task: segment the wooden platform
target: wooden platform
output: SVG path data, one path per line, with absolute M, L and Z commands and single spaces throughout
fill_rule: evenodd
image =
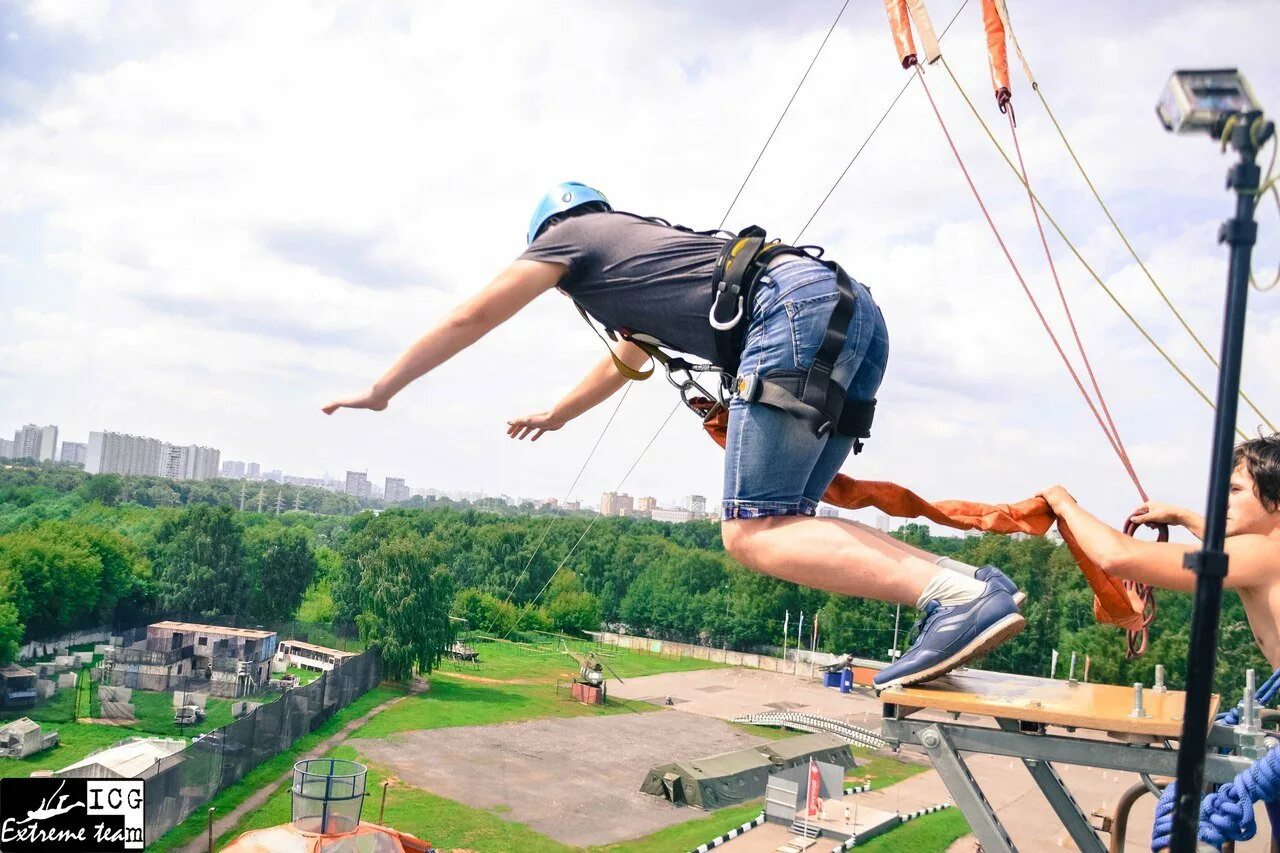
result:
M 1133 687 L 1080 683 L 976 670 L 964 670 L 917 686 L 887 689 L 880 694 L 881 701 L 911 708 L 933 709 L 1114 733 L 1178 738 L 1181 733 L 1185 693 L 1176 691 L 1158 693 L 1149 687 L 1143 691 L 1145 717 L 1137 718 L 1131 715 L 1134 707 Z M 1217 713 L 1219 699 L 1215 694 L 1211 699 L 1209 719 Z

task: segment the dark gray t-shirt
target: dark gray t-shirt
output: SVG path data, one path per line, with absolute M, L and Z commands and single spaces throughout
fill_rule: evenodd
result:
M 584 214 L 566 219 L 543 232 L 521 255 L 521 259 L 560 263 L 569 268 L 559 286 L 596 319 L 611 329 L 644 333 L 660 340 L 673 349 L 714 362 L 716 355 L 714 336 L 707 317 L 711 306 L 711 276 L 725 239 L 686 232 L 624 213 L 604 212 Z

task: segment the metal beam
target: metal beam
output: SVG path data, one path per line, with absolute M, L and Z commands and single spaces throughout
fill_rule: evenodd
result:
M 1107 853 L 1107 849 L 1092 828 L 1088 819 L 1051 764 L 1045 761 L 1024 758 L 1022 761 L 1079 849 L 1083 853 Z M 1004 732 L 1020 733 L 1019 724 L 1016 720 L 997 719 Z
M 1178 751 L 1170 749 L 1061 736 L 1014 733 L 966 725 L 905 719 L 883 719 L 882 731 L 887 739 L 901 743 L 922 744 L 920 737 L 925 730 L 935 727 L 944 732 L 956 750 L 1154 775 L 1173 776 L 1176 770 Z M 1225 783 L 1253 763 L 1247 759 L 1210 753 L 1205 760 L 1205 782 Z
M 985 853 L 1016 853 L 1016 848 L 963 760 L 939 725 L 927 726 L 921 733 L 920 744 L 927 750 L 935 769 L 946 785 L 952 798 L 962 811 Z

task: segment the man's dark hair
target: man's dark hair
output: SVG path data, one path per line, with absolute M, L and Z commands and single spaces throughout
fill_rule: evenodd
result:
M 540 227 L 534 238 L 535 240 L 553 226 L 569 218 L 589 213 L 606 212 L 610 210 L 609 206 L 602 202 L 588 202 L 548 218 Z
M 1255 490 L 1264 508 L 1269 512 L 1274 512 L 1280 509 L 1280 432 L 1244 441 L 1235 447 L 1234 460 L 1237 466 L 1243 463 L 1255 484 Z

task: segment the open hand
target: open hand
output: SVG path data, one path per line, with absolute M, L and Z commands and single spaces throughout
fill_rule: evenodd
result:
M 1156 501 L 1146 501 L 1134 510 L 1130 515 L 1129 520 L 1136 524 L 1183 524 L 1184 511 L 1181 507 Z
M 331 415 L 335 411 L 340 408 L 367 409 L 375 411 L 381 411 L 387 408 L 388 400 L 375 392 L 373 387 L 362 393 L 345 398 L 335 400 L 322 408 L 325 414 Z
M 541 412 L 512 420 L 507 422 L 508 426 L 507 434 L 512 437 L 521 440 L 532 434 L 532 440 L 536 441 L 543 433 L 557 430 L 564 426 L 565 421 L 554 416 L 549 412 Z

